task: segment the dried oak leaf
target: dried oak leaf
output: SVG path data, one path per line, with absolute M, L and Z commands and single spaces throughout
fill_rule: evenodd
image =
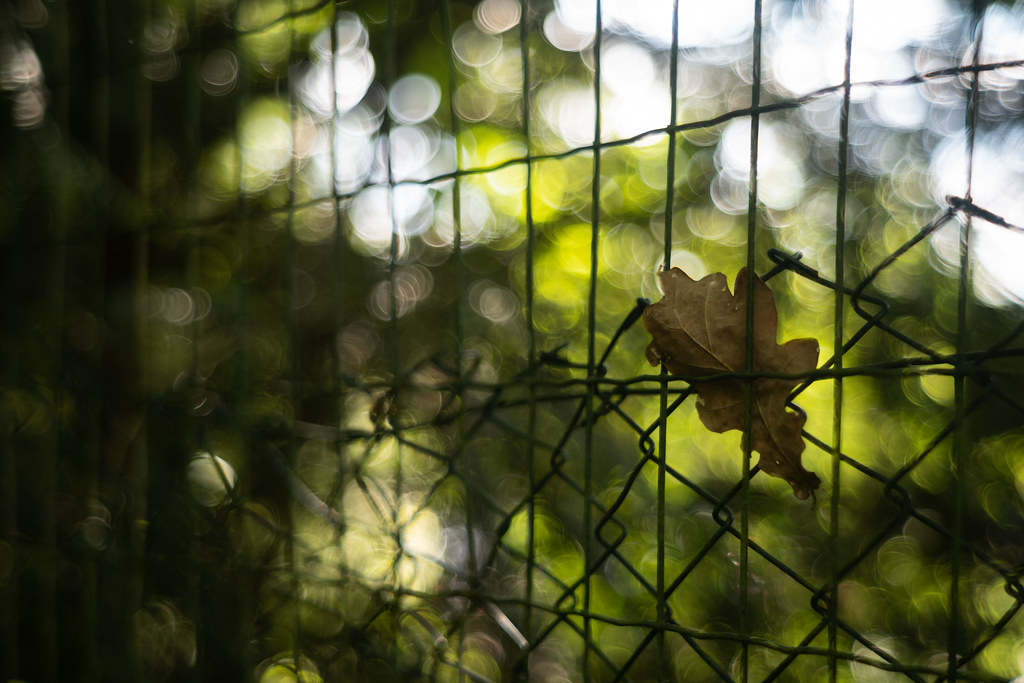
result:
M 643 324 L 653 338 L 645 352 L 650 365 L 663 364 L 671 373 L 699 377 L 746 370 L 746 328 L 747 272 L 745 268 L 737 275 L 733 294 L 729 291 L 725 274 L 714 273 L 696 282 L 678 267 L 659 273 L 664 298 L 643 310 Z M 760 454 L 760 470 L 789 482 L 797 499 L 807 499 L 820 484 L 819 477 L 803 468 L 801 455 L 805 447 L 801 434 L 806 417 L 786 408 L 787 397 L 799 381 L 791 379 L 758 378 L 753 381 L 751 448 Z M 782 345 L 777 344 L 778 315 L 771 290 L 755 274 L 754 278 L 753 371 L 793 374 L 816 368 L 819 348 L 817 341 L 811 338 L 792 340 Z M 698 415 L 705 426 L 715 432 L 744 429 L 744 381 L 735 377 L 704 382 L 695 382 Z

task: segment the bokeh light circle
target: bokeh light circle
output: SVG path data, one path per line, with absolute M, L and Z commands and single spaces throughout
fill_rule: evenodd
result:
M 440 104 L 441 94 L 440 85 L 432 78 L 422 74 L 411 74 L 401 78 L 395 82 L 390 91 L 388 102 L 388 108 L 391 115 L 397 122 L 408 124 L 416 124 L 427 120 L 434 114 Z

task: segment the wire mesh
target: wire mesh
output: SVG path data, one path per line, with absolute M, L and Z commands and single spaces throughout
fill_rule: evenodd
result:
M 1024 59 L 983 60 L 983 28 L 994 14 L 978 3 L 962 14 L 964 39 L 952 65 L 923 55 L 910 76 L 854 82 L 857 0 L 843 7 L 843 81 L 796 94 L 783 92 L 766 66 L 766 30 L 798 5 L 754 0 L 741 49 L 710 56 L 679 42 L 698 8 L 673 2 L 667 42 L 659 43 L 601 3 L 290 2 L 139 3 L 131 9 L 18 2 L 4 25 L 3 86 L 10 103 L 4 141 L 4 430 L 0 556 L 0 676 L 28 680 L 686 680 L 1011 680 L 1024 654 L 1021 470 L 1020 309 L 979 305 L 978 226 L 1023 239 L 1011 216 L 975 202 L 976 133 L 1014 121 Z M 708 435 L 693 415 L 698 378 L 644 369 L 642 313 L 654 295 L 655 266 L 760 271 L 786 317 L 827 349 L 816 371 L 801 374 L 789 407 L 808 415 L 805 458 L 824 481 L 814 508 L 794 499 L 786 484 L 762 475 L 745 439 Z M 862 150 L 886 145 L 856 126 L 868 93 L 920 87 L 954 102 L 964 146 L 963 192 L 905 208 L 880 169 L 865 171 Z M 762 196 L 770 126 L 784 115 L 805 116 L 824 149 L 816 204 L 780 210 Z M 610 50 L 637 43 L 660 58 L 668 79 L 667 124 L 622 134 L 608 87 Z M 722 181 L 725 127 L 743 121 L 745 179 Z M 591 28 L 557 34 L 578 44 L 579 62 L 551 62 L 553 36 L 576 6 Z M 692 63 L 738 77 L 695 106 Z M 711 376 L 744 381 L 747 434 L 751 431 L 754 380 L 754 335 L 748 333 L 745 371 Z M 562 106 L 583 124 L 556 131 L 549 113 Z M 754 279 L 748 279 L 746 329 L 754 327 Z M 833 215 L 825 235 L 813 222 Z M 558 100 L 552 82 L 576 99 Z M 805 257 L 792 244 L 817 245 Z

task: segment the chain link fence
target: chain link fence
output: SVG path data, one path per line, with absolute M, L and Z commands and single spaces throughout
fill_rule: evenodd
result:
M 1019 259 L 1024 244 L 1019 209 L 1024 11 L 1019 4 L 916 2 L 916 12 L 872 2 L 643 3 L 544 1 L 163 2 L 55 4 L 21 0 L 0 20 L 5 121 L 0 231 L 4 255 L 2 488 L 0 492 L 0 674 L 5 680 L 856 681 L 1011 681 L 1024 668 L 1024 500 Z M 694 277 L 749 268 L 773 289 L 784 339 L 813 336 L 822 348 L 817 369 L 797 375 L 788 408 L 806 417 L 804 465 L 822 480 L 812 500 L 798 500 L 785 482 L 765 476 L 740 433 L 711 434 L 697 419 L 695 388 L 707 380 L 649 366 L 642 311 L 659 297 L 658 272 L 677 265 Z M 749 370 L 711 376 L 753 382 L 778 375 Z

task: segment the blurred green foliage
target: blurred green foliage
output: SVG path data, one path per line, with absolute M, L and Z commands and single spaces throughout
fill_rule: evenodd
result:
M 939 212 L 935 159 L 951 111 L 963 122 L 969 75 L 874 89 L 919 89 L 932 116 L 913 126 L 889 125 L 880 99 L 856 91 L 848 175 L 838 178 L 840 90 L 764 114 L 753 244 L 748 229 L 750 29 L 685 46 L 677 54 L 648 28 L 608 12 L 602 51 L 570 21 L 587 3 L 486 2 L 199 0 L 70 6 L 21 2 L 1 26 L 4 105 L 0 229 L 4 258 L 0 584 L 0 677 L 33 680 L 614 680 L 765 680 L 886 680 L 903 666 L 943 673 L 950 647 L 970 656 L 960 671 L 985 681 L 1021 675 L 1024 487 L 1019 305 L 979 259 L 961 291 L 954 219 L 874 276 L 864 293 L 887 302 L 883 328 L 844 305 L 843 405 L 835 409 L 835 375 L 814 376 L 794 400 L 808 416 L 805 465 L 824 480 L 815 509 L 795 500 L 785 482 L 756 475 L 744 492 L 741 435 L 707 433 L 688 400 L 665 413 L 687 382 L 661 382 L 643 356 L 648 337 L 637 323 L 618 331 L 642 297 L 656 301 L 659 266 L 734 276 L 752 254 L 759 273 L 772 269 L 769 250 L 801 255 L 801 264 L 772 278 L 783 338 L 818 338 L 822 364 L 834 355 L 835 249 L 844 250 L 848 289 L 913 240 Z M 979 136 L 1019 126 L 1016 70 L 982 85 Z M 938 37 L 900 47 L 923 64 L 959 63 L 969 46 L 970 14 L 957 9 Z M 766 58 L 787 46 L 786 17 L 821 19 L 824 9 L 782 0 L 768 4 Z M 761 86 L 762 103 L 801 97 L 768 74 Z M 834 656 L 830 661 L 827 595 L 834 579 L 838 589 Z M 595 79 L 601 71 L 601 143 L 595 146 Z M 840 184 L 846 196 L 844 232 L 837 246 L 836 200 Z M 840 415 L 843 459 L 834 470 L 831 442 Z

